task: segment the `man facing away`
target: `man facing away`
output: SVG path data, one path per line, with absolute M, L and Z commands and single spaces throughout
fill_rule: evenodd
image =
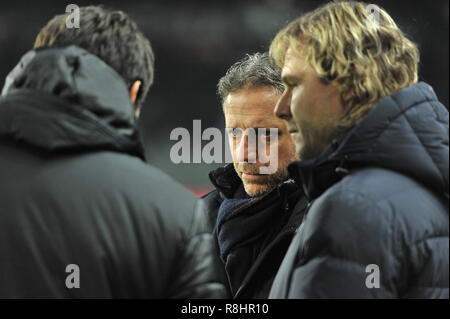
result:
M 211 172 L 209 176 L 216 189 L 204 196 L 199 202 L 198 209 L 206 213 L 214 230 L 217 248 L 226 271 L 233 298 L 267 298 L 273 279 L 295 231 L 300 223 L 306 201 L 294 205 L 302 193 L 294 183 L 288 179 L 287 165 L 296 159 L 295 146 L 284 121 L 276 117 L 273 111 L 283 89 L 280 79 L 279 69 L 273 66 L 267 53 L 258 53 L 247 56 L 233 65 L 219 81 L 218 88 L 226 123 L 233 163 Z M 272 171 L 263 169 L 273 166 Z M 261 155 L 272 154 L 267 158 Z
M 275 110 L 278 117 L 285 119 L 296 144 L 297 151 L 302 161 L 289 165 L 289 171 L 299 185 L 304 188 L 309 204 L 305 217 L 286 254 L 270 293 L 271 298 L 449 298 L 449 221 L 448 217 L 449 183 L 449 150 L 448 111 L 438 100 L 432 88 L 424 82 L 417 83 L 419 54 L 416 45 L 405 37 L 388 14 L 379 7 L 376 14 L 371 14 L 368 5 L 357 2 L 332 2 L 300 17 L 278 33 L 270 46 L 271 55 L 281 69 L 285 90 Z
M 57 15 L 38 34 L 34 50 L 27 53 L 7 78 L 0 100 L 0 298 L 219 298 L 225 296 L 224 286 L 218 283 L 212 250 L 213 240 L 209 232 L 206 219 L 192 210 L 196 199 L 162 172 L 147 165 L 138 133 L 136 118 L 153 79 L 154 56 L 149 42 L 125 13 L 92 6 L 80 8 L 80 28 L 69 29 L 65 27 L 66 15 Z

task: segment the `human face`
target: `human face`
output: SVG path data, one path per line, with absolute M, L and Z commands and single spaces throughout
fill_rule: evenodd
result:
M 245 88 L 229 94 L 224 101 L 224 111 L 230 146 L 235 170 L 241 179 L 247 193 L 251 196 L 259 196 L 265 194 L 287 178 L 287 165 L 296 159 L 295 145 L 288 131 L 286 122 L 276 117 L 274 113 L 274 108 L 281 95 L 271 87 L 261 87 L 259 88 Z M 260 168 L 269 166 L 276 162 L 275 172 L 270 174 L 262 174 Z M 269 128 L 277 128 L 277 139 L 269 137 Z M 260 156 L 263 151 L 270 161 L 264 164 Z M 265 128 L 268 135 L 258 134 L 258 128 Z M 256 143 L 249 143 L 252 128 Z M 264 143 L 265 148 L 255 147 L 258 142 Z M 272 154 L 277 154 L 277 159 L 273 162 Z
M 282 71 L 282 80 L 285 86 L 285 90 L 277 104 L 275 112 L 278 117 L 287 121 L 288 129 L 295 141 L 297 153 L 301 159 L 311 159 L 317 157 L 327 146 L 338 133 L 337 124 L 344 111 L 343 106 L 338 89 L 334 86 L 325 84 L 321 82 L 317 74 L 307 61 L 303 50 L 293 50 L 292 47 L 287 50 Z

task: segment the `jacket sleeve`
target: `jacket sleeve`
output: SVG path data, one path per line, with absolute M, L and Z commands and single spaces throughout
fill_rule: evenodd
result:
M 181 250 L 182 254 L 179 261 L 176 283 L 172 290 L 171 298 L 213 298 L 217 299 L 230 297 L 226 285 L 224 271 L 217 253 L 216 252 L 211 228 L 204 213 L 201 209 L 196 208 L 191 223 L 184 246 Z
M 395 283 L 398 279 L 398 266 L 392 222 L 393 215 L 390 207 L 382 207 L 366 198 L 361 194 L 346 194 L 338 193 L 318 200 L 311 207 L 301 227 L 294 238 L 272 288 L 271 297 L 276 298 L 396 298 Z

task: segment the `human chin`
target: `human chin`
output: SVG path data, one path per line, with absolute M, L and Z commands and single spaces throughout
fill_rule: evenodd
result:
M 297 157 L 298 158 L 304 158 L 301 156 L 302 154 L 303 143 L 295 141 L 295 149 Z
M 291 136 L 294 142 L 295 146 L 295 153 L 296 157 L 292 160 L 305 159 L 303 153 L 304 153 L 303 149 L 305 148 L 305 142 L 304 138 L 301 138 L 299 133 L 294 133 L 296 134 L 291 134 Z
M 263 184 L 259 184 L 249 183 L 243 182 L 246 193 L 250 196 L 254 197 L 263 195 L 269 191 L 269 185 Z
M 291 132 L 290 135 L 295 146 L 295 149 L 296 157 L 290 161 L 297 160 L 298 160 L 298 156 L 300 153 L 300 151 L 303 146 L 303 140 L 302 135 L 300 131 L 293 131 L 295 132 Z

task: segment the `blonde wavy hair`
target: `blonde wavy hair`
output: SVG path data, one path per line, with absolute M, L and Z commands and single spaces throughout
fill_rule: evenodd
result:
M 313 11 L 302 16 L 289 24 L 277 34 L 270 46 L 270 54 L 276 65 L 282 68 L 286 52 L 290 48 L 296 52 L 305 49 L 306 59 L 323 83 L 334 85 L 338 88 L 345 110 L 339 124 L 340 128 L 348 128 L 358 123 L 371 108 L 383 98 L 401 89 L 416 83 L 418 79 L 418 73 L 419 51 L 416 45 L 405 36 L 385 10 L 380 8 L 360 2 L 339 2 L 335 1 L 320 7 Z M 368 10 L 374 8 L 376 12 Z

